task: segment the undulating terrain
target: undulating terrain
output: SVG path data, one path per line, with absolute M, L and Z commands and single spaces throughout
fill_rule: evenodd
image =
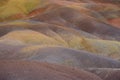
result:
M 120 80 L 120 0 L 0 0 L 0 80 Z

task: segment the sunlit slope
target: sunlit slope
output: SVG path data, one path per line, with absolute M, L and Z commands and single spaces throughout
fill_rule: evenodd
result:
M 35 44 L 42 46 L 60 46 L 65 47 L 72 48 L 80 50 L 85 50 L 90 52 L 95 53 L 102 55 L 107 56 L 118 59 L 120 58 L 118 57 L 120 53 L 120 42 L 114 41 L 105 40 L 93 39 L 86 38 L 82 37 L 72 34 L 68 33 L 70 34 L 63 34 L 62 32 L 57 33 L 57 36 L 53 35 L 52 37 L 46 35 L 42 33 L 37 32 L 30 30 L 22 30 L 20 31 L 15 31 L 11 32 L 0 38 L 0 42 L 2 43 L 6 43 L 4 41 L 8 40 L 21 42 L 27 45 L 37 45 Z
M 1 5 L 3 6 L 0 6 L 0 10 L 1 14 L 0 12 L 0 18 L 4 19 L 5 18 L 12 17 L 10 16 L 14 16 L 17 17 L 15 15 L 19 16 L 22 15 L 22 16 L 26 15 L 33 10 L 39 6 L 43 6 L 44 1 L 42 0 L 8 0 L 10 1 L 6 1 L 6 5 L 4 0 L 4 3 L 2 0 L 1 3 L 2 1 Z M 2 5 L 3 3 L 4 5 Z
M 15 31 L 11 32 L 7 35 L 2 38 L 5 39 L 5 38 L 9 40 L 16 40 L 14 41 L 18 40 L 27 44 L 33 44 L 46 45 L 52 45 L 50 46 L 55 45 L 62 45 L 62 43 L 57 43 L 59 42 L 54 39 L 43 34 L 41 34 L 38 32 L 37 32 L 30 30 L 24 30 L 22 31 Z

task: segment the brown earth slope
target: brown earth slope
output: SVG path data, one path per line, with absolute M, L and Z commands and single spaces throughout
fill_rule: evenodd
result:
M 115 69 L 111 68 L 87 68 L 89 69 L 85 69 L 85 70 L 93 73 L 97 75 L 103 79 L 104 80 L 120 80 L 120 69 L 116 69 L 115 67 Z
M 35 62 L 21 61 L 0 61 L 0 80 L 16 80 L 20 79 L 21 80 L 21 79 L 28 80 L 103 80 L 101 79 L 95 75 L 91 73 L 85 71 L 72 68 L 61 66 L 56 65 L 52 64 L 44 63 Z

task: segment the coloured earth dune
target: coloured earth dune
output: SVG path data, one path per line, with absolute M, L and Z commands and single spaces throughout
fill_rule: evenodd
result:
M 0 0 L 0 80 L 120 80 L 120 22 L 120 0 Z

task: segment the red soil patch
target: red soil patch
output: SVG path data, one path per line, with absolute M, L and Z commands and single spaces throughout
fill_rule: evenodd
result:
M 120 18 L 116 18 L 114 19 L 108 20 L 109 23 L 118 28 L 120 28 Z
M 0 17 L 0 21 L 3 22 L 7 20 L 8 21 L 20 19 L 27 17 L 26 16 L 25 14 L 18 13 L 20 14 L 14 14 L 16 15 L 9 16 L 4 19 L 1 19 Z
M 43 8 L 39 8 L 32 11 L 28 14 L 28 17 L 32 17 L 41 13 L 45 12 L 50 6 L 47 6 Z

